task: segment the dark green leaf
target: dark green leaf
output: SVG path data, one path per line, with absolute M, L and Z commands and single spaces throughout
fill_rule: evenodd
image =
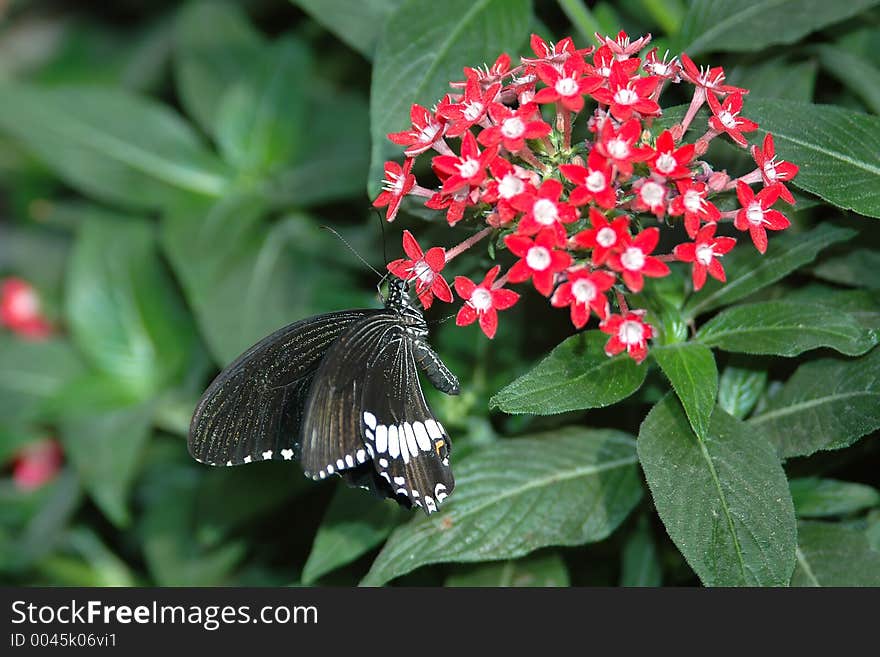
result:
M 833 516 L 854 513 L 876 506 L 880 506 L 880 491 L 868 485 L 831 479 L 822 479 L 814 477 L 789 480 L 789 484 L 797 515 L 802 518 Z
M 793 61 L 780 57 L 749 66 L 737 66 L 730 71 L 727 83 L 749 89 L 749 100 L 757 98 L 778 98 L 797 101 L 810 102 L 813 98 L 818 66 L 814 60 L 800 61 Z
M 880 113 L 880 71 L 863 58 L 838 47 L 824 44 L 815 48 L 819 55 L 819 62 L 824 69 L 850 89 L 864 101 L 869 111 L 875 114 Z
M 791 272 L 815 259 L 820 251 L 834 244 L 850 239 L 856 235 L 856 231 L 827 224 L 821 224 L 809 232 L 797 234 L 784 234 L 770 240 L 767 253 L 762 255 L 752 248 L 738 248 L 725 257 L 724 265 L 727 275 L 727 284 L 722 284 L 710 279 L 701 291 L 694 294 L 685 306 L 684 313 L 686 317 L 692 319 L 706 312 L 737 301 L 781 279 Z
M 570 427 L 534 437 L 510 440 L 476 453 L 456 467 L 456 489 L 437 514 L 417 517 L 393 533 L 361 584 L 376 586 L 429 563 L 489 561 L 519 557 L 546 545 L 578 545 L 603 539 L 614 530 L 638 502 L 642 492 L 637 472 L 634 440 L 620 431 L 587 429 Z
M 748 116 L 761 124 L 756 139 L 762 138 L 765 131 L 773 134 L 778 158 L 798 164 L 800 170 L 793 184 L 824 199 L 837 206 L 871 217 L 880 218 L 880 187 L 877 183 L 880 167 L 877 154 L 880 150 L 880 118 L 833 106 L 802 103 L 792 101 L 756 99 L 748 103 Z
M 402 2 L 402 0 L 291 0 L 318 22 L 347 44 L 368 59 L 372 59 L 373 53 L 387 18 Z
M 662 572 L 656 548 L 647 518 L 642 515 L 638 524 L 627 538 L 623 548 L 620 586 L 627 587 L 659 587 L 662 583 Z
M 686 15 L 680 36 L 683 50 L 692 56 L 698 53 L 722 51 L 755 52 L 772 45 L 794 43 L 806 35 L 827 26 L 844 20 L 876 4 L 876 0 L 855 0 L 844 3 L 830 3 L 823 0 L 695 0 Z
M 638 365 L 625 354 L 609 358 L 603 350 L 609 336 L 599 331 L 588 331 L 572 336 L 559 345 L 531 371 L 517 379 L 494 395 L 489 404 L 509 413 L 553 414 L 568 411 L 607 406 L 627 397 L 640 388 L 646 375 L 647 367 Z
M 762 412 L 749 420 L 748 424 L 768 436 L 783 458 L 809 455 L 819 450 L 843 448 L 880 427 L 880 350 L 876 349 L 858 359 L 822 359 L 803 364 L 786 383 L 782 390 L 771 398 Z
M 116 90 L 87 87 L 61 87 L 41 89 L 4 83 L 0 89 L 0 128 L 21 141 L 69 184 L 96 198 L 134 208 L 155 208 L 180 195 L 181 191 L 218 197 L 229 185 L 228 171 L 203 145 L 187 124 L 168 108 L 150 100 Z
M 813 522 L 800 522 L 798 528 L 797 566 L 791 580 L 791 586 L 806 587 L 829 586 L 839 587 L 880 586 L 880 553 L 871 549 L 863 532 L 831 523 Z
M 372 152 L 370 174 L 370 195 L 379 189 L 384 161 L 392 156 L 401 157 L 402 147 L 393 146 L 386 138 L 387 133 L 405 130 L 410 126 L 409 111 L 413 102 L 431 108 L 449 89 L 449 81 L 462 79 L 464 66 L 474 67 L 493 62 L 503 51 L 515 56 L 518 46 L 526 40 L 531 20 L 531 4 L 529 0 L 451 0 L 441 3 L 424 0 L 406 0 L 389 18 L 376 52 L 371 91 L 371 122 Z
M 818 277 L 832 282 L 855 287 L 874 289 L 880 289 L 880 251 L 869 249 L 855 249 L 845 254 L 823 261 L 814 268 L 813 273 Z
M 768 375 L 766 370 L 758 365 L 751 365 L 744 357 L 742 360 L 733 360 L 723 371 L 719 382 L 718 405 L 727 413 L 738 419 L 745 419 L 754 408 L 766 388 Z
M 541 553 L 514 560 L 492 563 L 460 565 L 455 567 L 452 574 L 446 579 L 444 586 L 451 587 L 564 587 L 569 586 L 569 575 L 564 560 L 556 553 Z
M 307 585 L 313 583 L 325 574 L 351 562 L 382 543 L 392 531 L 407 515 L 397 503 L 389 500 L 380 502 L 358 490 L 340 484 L 320 526 L 301 576 L 302 582 Z
M 796 532 L 794 511 L 785 475 L 772 447 L 762 435 L 718 409 L 714 412 L 708 434 L 703 441 L 696 437 L 678 400 L 671 394 L 653 408 L 641 426 L 638 443 L 639 457 L 658 512 L 670 536 L 704 584 L 710 586 L 781 586 L 788 583 L 795 562 Z
M 116 221 L 89 219 L 80 229 L 69 267 L 66 313 L 73 338 L 81 350 L 99 371 L 116 378 L 119 386 L 141 399 L 151 396 L 181 377 L 195 339 L 194 326 L 159 258 L 153 226 L 133 219 L 120 218 Z
M 738 353 L 779 355 L 791 357 L 812 349 L 829 347 L 847 355 L 860 355 L 872 348 L 878 342 L 878 331 L 866 327 L 853 315 L 834 308 L 832 297 L 826 304 L 786 301 L 773 301 L 740 305 L 725 310 L 705 324 L 698 332 L 697 339 L 707 345 Z
M 651 348 L 650 352 L 670 381 L 684 408 L 695 432 L 701 437 L 705 436 L 715 404 L 716 395 L 718 388 L 718 373 L 713 354 L 710 348 L 695 342 L 688 342 Z

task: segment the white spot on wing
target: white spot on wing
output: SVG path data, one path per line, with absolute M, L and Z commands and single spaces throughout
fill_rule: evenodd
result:
M 252 461 L 252 457 L 249 455 L 243 459 L 244 464 L 245 463 L 249 463 Z
M 377 420 L 374 414 L 366 410 L 363 414 L 363 419 L 366 425 L 371 429 L 375 429 L 377 424 Z
M 262 453 L 262 457 L 264 460 L 268 460 L 272 458 L 273 452 L 272 450 L 268 450 Z
M 404 477 L 396 476 L 398 477 L 394 477 L 394 483 L 398 485 L 402 485 L 406 482 Z
M 345 464 L 343 460 L 339 458 L 336 462 L 336 467 L 340 470 L 344 469 L 345 468 Z
M 395 425 L 388 426 L 388 451 L 391 458 L 397 458 L 400 454 L 400 448 L 398 440 L 398 431 Z
M 354 460 L 352 456 L 351 455 L 347 455 L 346 454 L 345 459 L 346 464 L 349 468 L 354 467 Z
M 405 434 L 406 438 L 406 443 L 409 451 L 412 457 L 418 457 L 419 450 L 415 436 L 410 425 L 407 423 L 401 428 Z
M 413 429 L 419 446 L 422 451 L 431 451 L 432 447 L 427 432 L 423 423 L 418 421 L 413 423 Z
M 379 463 L 382 468 L 387 468 L 389 463 L 386 458 L 379 458 Z
M 385 453 L 388 449 L 388 431 L 386 425 L 378 425 L 376 429 L 376 449 L 378 453 Z
M 364 463 L 366 460 L 366 455 L 365 450 L 361 449 L 359 449 L 356 454 L 356 458 L 359 464 L 360 463 Z
M 445 491 L 447 490 L 446 486 L 442 483 L 438 482 L 435 487 L 434 493 L 438 504 L 442 503 L 443 501 L 448 495 Z
M 291 460 L 293 456 L 294 453 L 292 449 L 282 449 L 281 451 L 282 457 L 286 460 Z
M 436 504 L 433 498 L 429 496 L 425 496 L 424 500 L 425 502 L 425 506 L 429 513 L 433 512 L 437 510 Z
M 430 419 L 425 421 L 425 426 L 431 438 L 436 439 L 442 438 L 443 434 L 435 420 Z

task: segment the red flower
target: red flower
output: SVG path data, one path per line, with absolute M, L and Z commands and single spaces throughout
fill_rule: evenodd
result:
M 657 139 L 655 148 L 648 162 L 649 166 L 654 173 L 669 178 L 679 178 L 692 175 L 688 165 L 693 158 L 695 148 L 693 144 L 685 144 L 676 150 L 672 133 L 665 129 Z
M 489 105 L 494 102 L 501 88 L 501 83 L 492 84 L 484 92 L 478 80 L 470 78 L 466 84 L 464 96 L 459 102 L 448 104 L 438 110 L 438 114 L 450 122 L 445 133 L 452 138 L 460 136 L 471 127 L 481 121 L 486 115 Z
M 486 203 L 495 204 L 495 209 L 504 224 L 510 221 L 520 212 L 512 204 L 512 200 L 518 196 L 527 192 L 534 193 L 534 188 L 530 182 L 532 174 L 523 168 L 513 165 L 503 157 L 497 157 L 488 166 L 493 177 L 487 183 L 480 199 Z
M 600 330 L 611 335 L 605 347 L 605 351 L 608 356 L 613 356 L 625 350 L 637 363 L 641 363 L 647 355 L 647 340 L 651 339 L 654 335 L 653 327 L 643 321 L 645 310 L 633 310 L 624 315 L 612 315 L 599 325 Z
M 403 248 L 409 259 L 399 259 L 387 264 L 388 271 L 399 278 L 406 281 L 416 280 L 416 293 L 425 309 L 430 307 L 435 296 L 442 301 L 448 303 L 452 302 L 452 292 L 446 281 L 440 274 L 446 263 L 444 249 L 440 247 L 433 247 L 424 253 L 411 233 L 407 229 L 403 233 Z
M 575 208 L 567 203 L 558 200 L 563 191 L 562 183 L 554 179 L 547 179 L 536 191 L 529 190 L 512 199 L 512 204 L 515 208 L 525 213 L 517 228 L 517 233 L 525 235 L 532 235 L 545 229 L 550 229 L 558 245 L 564 244 L 567 238 L 567 233 L 563 225 L 577 220 L 577 212 Z
M 516 153 L 524 147 L 526 139 L 538 139 L 551 133 L 550 125 L 541 120 L 532 120 L 538 109 L 536 105 L 530 103 L 513 110 L 499 103 L 493 103 L 489 108 L 488 112 L 495 125 L 481 131 L 478 138 L 479 142 L 485 146 L 494 146 L 501 144 L 511 153 Z
M 542 63 L 537 64 L 536 69 L 539 78 L 548 86 L 538 91 L 534 97 L 534 101 L 541 104 L 554 102 L 558 102 L 567 109 L 573 112 L 578 112 L 583 108 L 584 100 L 583 96 L 591 93 L 600 87 L 604 82 L 603 78 L 596 76 L 584 77 L 585 63 L 579 56 L 572 56 L 565 60 L 560 73 L 553 65 Z
M 727 94 L 734 93 L 745 94 L 749 93 L 747 89 L 737 87 L 724 84 L 725 80 L 725 75 L 722 67 L 706 68 L 697 69 L 696 64 L 685 54 L 683 53 L 679 56 L 682 64 L 682 76 L 688 81 L 700 88 L 707 91 L 714 92 L 706 95 L 712 97 L 714 93 Z
M 725 98 L 721 105 L 712 93 L 708 95 L 707 99 L 714 115 L 708 119 L 711 126 L 715 131 L 727 133 L 739 146 L 747 147 L 747 141 L 741 133 L 753 131 L 758 128 L 758 124 L 748 119 L 739 116 L 742 106 L 742 94 L 734 93 Z
M 466 208 L 475 205 L 476 201 L 475 196 L 479 190 L 462 189 L 450 194 L 446 194 L 441 191 L 436 193 L 426 201 L 425 206 L 431 209 L 441 210 L 443 209 L 447 210 L 446 218 L 450 226 L 453 225 L 462 219 Z
M 631 78 L 619 61 L 612 65 L 607 88 L 599 88 L 592 92 L 592 97 L 602 104 L 609 105 L 611 114 L 619 121 L 627 121 L 636 112 L 643 116 L 652 116 L 660 114 L 660 108 L 657 102 L 650 98 L 661 78 L 651 76 Z
M 625 283 L 632 292 L 640 292 L 643 287 L 643 277 L 663 277 L 670 273 L 669 267 L 663 262 L 657 258 L 649 255 L 656 247 L 659 240 L 659 228 L 654 227 L 643 230 L 632 239 L 627 233 L 622 240 L 620 252 L 613 252 L 609 255 L 608 264 L 614 270 L 620 272 Z
M 606 271 L 593 271 L 583 268 L 570 269 L 567 273 L 567 281 L 559 286 L 552 296 L 551 303 L 554 307 L 561 307 L 570 306 L 571 320 L 576 328 L 583 328 L 589 319 L 591 308 L 600 319 L 604 320 L 608 314 L 608 302 L 604 293 L 613 286 L 615 279 L 614 275 Z
M 491 67 L 486 66 L 479 68 L 464 67 L 464 73 L 467 80 L 476 80 L 481 83 L 482 88 L 487 88 L 496 83 L 501 81 L 509 73 L 511 60 L 509 55 L 502 53 L 495 61 Z M 465 86 L 463 83 L 452 84 L 453 87 L 460 86 Z
M 6 278 L 0 287 L 0 323 L 22 337 L 31 340 L 41 340 L 47 338 L 51 332 L 51 326 L 42 314 L 40 301 L 34 288 L 24 280 L 17 278 Z
M 444 137 L 445 121 L 437 118 L 432 112 L 417 104 L 412 104 L 411 109 L 411 130 L 387 134 L 388 139 L 397 144 L 407 146 L 404 154 L 408 157 L 413 157 L 430 149 L 434 143 Z
M 778 186 L 766 187 L 756 195 L 750 187 L 741 181 L 737 181 L 736 193 L 742 208 L 737 212 L 734 223 L 735 227 L 740 230 L 748 230 L 755 246 L 760 253 L 765 253 L 767 248 L 767 239 L 766 230 L 782 230 L 790 226 L 790 221 L 779 212 L 770 208 L 779 196 Z
M 604 208 L 611 209 L 616 205 L 616 192 L 612 185 L 613 180 L 611 167 L 607 160 L 594 148 L 588 156 L 587 167 L 570 164 L 562 164 L 559 168 L 564 177 L 577 185 L 569 196 L 569 203 L 575 206 L 582 206 L 592 201 Z
M 13 483 L 21 490 L 28 491 L 37 489 L 51 481 L 60 470 L 63 462 L 63 453 L 58 442 L 51 439 L 45 439 L 25 445 L 15 456 L 12 475 Z
M 777 160 L 775 154 L 775 147 L 772 134 L 766 133 L 763 143 L 763 150 L 756 146 L 752 146 L 752 155 L 761 172 L 762 177 L 765 186 L 778 186 L 779 196 L 790 204 L 794 204 L 795 200 L 783 183 L 794 178 L 800 169 L 797 165 L 781 160 Z
M 577 50 L 571 37 L 565 37 L 557 43 L 547 43 L 538 35 L 533 33 L 530 38 L 530 46 L 537 59 L 527 58 L 522 58 L 522 62 L 530 66 L 542 62 L 558 66 L 571 57 L 581 58 L 592 52 L 592 47 Z
M 673 216 L 679 216 L 684 214 L 685 227 L 689 237 L 694 238 L 699 230 L 701 222 L 707 223 L 716 222 L 720 219 L 720 212 L 717 207 L 706 198 L 708 191 L 705 183 L 688 180 L 680 180 L 675 182 L 680 194 L 669 203 L 669 213 Z
M 387 161 L 384 166 L 384 179 L 382 185 L 383 190 L 374 201 L 372 205 L 378 208 L 387 206 L 386 218 L 389 223 L 396 218 L 402 200 L 415 185 L 415 177 L 410 173 L 413 163 L 413 159 L 407 158 L 402 167 L 394 161 Z
M 625 31 L 621 30 L 617 35 L 616 40 L 598 33 L 594 34 L 595 38 L 605 47 L 609 48 L 615 56 L 618 61 L 628 60 L 633 55 L 641 51 L 651 40 L 652 36 L 648 34 L 636 40 L 631 42 L 629 37 Z
M 461 156 L 447 155 L 435 156 L 432 160 L 432 166 L 436 174 L 443 180 L 442 193 L 448 194 L 466 187 L 474 188 L 479 186 L 484 180 L 486 167 L 497 155 L 497 148 L 487 149 L 481 152 L 472 133 L 468 131 L 464 133 L 461 144 Z
M 628 177 L 632 172 L 634 162 L 644 161 L 650 158 L 654 150 L 648 147 L 642 148 L 634 146 L 641 133 L 641 122 L 634 118 L 625 122 L 616 131 L 612 121 L 607 120 L 603 122 L 598 142 L 596 148 L 600 154 L 606 157 L 617 169 L 623 175 Z
M 675 248 L 673 253 L 678 261 L 693 263 L 692 278 L 695 291 L 700 290 L 706 281 L 707 273 L 721 282 L 726 282 L 725 272 L 718 257 L 729 252 L 735 246 L 736 240 L 730 237 L 715 237 L 717 224 L 711 223 L 703 227 L 696 236 L 695 242 L 679 244 Z
M 668 51 L 666 51 L 662 59 L 657 59 L 657 48 L 653 48 L 645 57 L 645 62 L 643 69 L 650 74 L 665 79 L 677 82 L 680 76 L 681 67 L 676 58 L 674 56 L 671 60 L 667 61 Z
M 593 228 L 582 231 L 573 237 L 574 243 L 581 248 L 592 249 L 591 263 L 595 266 L 599 266 L 605 263 L 609 255 L 615 251 L 619 251 L 628 237 L 629 219 L 626 215 L 620 216 L 609 223 L 603 214 L 596 209 L 590 208 L 590 222 Z
M 509 280 L 514 283 L 523 282 L 531 278 L 536 289 L 545 296 L 549 296 L 552 292 L 555 274 L 568 268 L 572 263 L 572 258 L 567 252 L 554 249 L 557 244 L 553 230 L 544 230 L 539 233 L 534 241 L 530 238 L 523 235 L 508 235 L 504 240 L 510 251 L 521 258 L 511 269 L 509 273 Z
M 497 311 L 507 309 L 513 306 L 519 298 L 519 294 L 511 290 L 500 288 L 493 288 L 494 281 L 500 271 L 500 267 L 496 265 L 486 275 L 483 281 L 478 285 L 466 277 L 460 276 L 456 277 L 454 283 L 457 294 L 466 301 L 459 311 L 456 318 L 456 325 L 461 326 L 469 325 L 479 318 L 480 327 L 488 338 L 493 338 L 497 329 Z
M 632 208 L 639 212 L 649 211 L 659 218 L 663 217 L 666 209 L 667 187 L 663 184 L 651 178 L 645 178 L 640 180 L 635 188 L 636 195 L 632 202 Z

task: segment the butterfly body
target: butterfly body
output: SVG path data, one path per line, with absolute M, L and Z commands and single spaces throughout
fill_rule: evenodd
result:
M 393 280 L 384 308 L 344 311 L 309 318 L 280 329 L 251 347 L 218 375 L 199 400 L 190 426 L 189 451 L 196 460 L 211 465 L 236 465 L 262 460 L 300 460 L 306 476 L 319 480 L 338 474 L 350 485 L 366 488 L 409 507 L 418 506 L 431 514 L 455 486 L 449 462 L 450 439 L 424 399 L 418 376 L 420 368 L 433 385 L 447 394 L 458 394 L 459 382 L 427 343 L 428 327 L 420 310 L 411 304 L 405 283 Z

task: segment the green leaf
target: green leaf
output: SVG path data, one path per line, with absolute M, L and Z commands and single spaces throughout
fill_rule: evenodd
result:
M 877 155 L 880 150 L 880 118 L 837 107 L 779 100 L 755 99 L 747 104 L 749 117 L 761 124 L 754 140 L 762 139 L 765 132 L 773 133 L 778 158 L 798 164 L 800 170 L 793 184 L 822 198 L 832 204 L 871 217 L 880 218 L 880 187 L 877 183 L 880 167 Z
M 184 192 L 217 197 L 225 191 L 229 183 L 228 171 L 203 145 L 191 128 L 173 111 L 153 101 L 117 90 L 82 87 L 59 87 L 43 89 L 4 83 L 0 88 L 0 129 L 14 136 L 64 180 L 87 195 L 131 208 L 157 208 Z
M 449 81 L 462 79 L 462 67 L 491 64 L 502 51 L 515 56 L 518 47 L 527 38 L 531 17 L 531 0 L 449 0 L 440 4 L 429 0 L 406 0 L 389 18 L 376 52 L 371 89 L 371 122 L 372 152 L 370 172 L 370 196 L 379 189 L 384 161 L 392 156 L 402 157 L 402 147 L 395 146 L 386 139 L 387 133 L 405 130 L 410 126 L 409 111 L 413 102 L 429 108 L 449 90 Z
M 791 357 L 819 347 L 828 347 L 848 355 L 860 355 L 872 348 L 878 342 L 878 331 L 864 326 L 857 317 L 835 308 L 832 297 L 826 304 L 786 301 L 772 301 L 735 306 L 722 312 L 701 327 L 696 338 L 707 345 L 738 353 L 779 355 Z
M 361 584 L 377 586 L 426 564 L 441 562 L 473 562 L 515 558 L 547 545 L 577 545 L 602 540 L 614 530 L 638 502 L 642 493 L 636 466 L 635 444 L 631 436 L 615 430 L 597 430 L 569 427 L 531 437 L 499 442 L 496 446 L 477 452 L 456 466 L 456 489 L 437 514 L 427 517 L 421 516 L 394 531 Z
M 552 552 L 531 555 L 515 560 L 481 564 L 470 564 L 457 566 L 443 584 L 447 587 L 566 587 L 570 585 L 568 570 L 563 559 L 557 554 Z
M 291 0 L 315 20 L 348 45 L 368 59 L 372 57 L 384 25 L 389 15 L 400 6 L 402 0 Z
M 759 64 L 737 66 L 730 71 L 727 80 L 728 84 L 749 88 L 749 102 L 756 98 L 776 98 L 806 102 L 810 102 L 813 98 L 818 68 L 817 64 L 814 60 L 792 61 L 784 57 L 762 60 Z
M 855 0 L 844 3 L 830 3 L 823 0 L 695 0 L 685 17 L 680 36 L 683 50 L 692 56 L 698 53 L 717 51 L 755 52 L 774 44 L 791 44 L 805 36 L 824 27 L 847 19 L 876 4 L 876 0 Z
M 751 248 L 739 248 L 725 256 L 724 264 L 727 276 L 727 284 L 722 284 L 711 279 L 700 291 L 692 295 L 685 306 L 683 313 L 687 319 L 693 319 L 704 313 L 741 299 L 779 280 L 800 267 L 814 260 L 819 252 L 832 245 L 850 239 L 856 235 L 856 231 L 827 224 L 821 224 L 809 232 L 795 234 L 787 233 L 770 240 L 767 252 L 763 255 Z
M 780 586 L 788 584 L 795 561 L 796 532 L 794 511 L 785 475 L 772 447 L 762 435 L 718 409 L 714 412 L 708 434 L 703 441 L 696 437 L 678 400 L 673 396 L 668 396 L 652 409 L 641 425 L 638 442 L 639 457 L 658 512 L 670 536 L 703 583 L 708 586 Z
M 800 522 L 798 529 L 797 565 L 791 580 L 791 586 L 804 587 L 830 586 L 843 587 L 880 586 L 880 553 L 871 549 L 864 532 L 831 523 L 815 522 Z
M 780 391 L 770 399 L 762 412 L 749 420 L 748 424 L 768 436 L 783 458 L 809 455 L 819 450 L 838 449 L 847 447 L 860 438 L 880 428 L 880 350 L 876 349 L 858 359 L 822 359 L 802 364 Z
M 28 341 L 9 335 L 0 335 L 0 426 L 7 427 L 37 419 L 45 405 L 67 384 L 81 373 L 83 365 L 68 341 L 56 338 L 46 341 Z
M 127 500 L 128 492 L 138 470 L 142 453 L 150 434 L 153 406 L 150 402 L 91 414 L 87 409 L 77 416 L 64 418 L 61 422 L 61 436 L 65 452 L 87 492 L 101 510 L 116 525 L 122 527 L 129 525 L 131 517 L 128 510 Z
M 638 365 L 624 353 L 610 358 L 603 352 L 608 336 L 600 331 L 587 331 L 568 338 L 558 346 L 534 368 L 505 387 L 491 398 L 490 405 L 509 413 L 553 414 L 568 411 L 608 406 L 633 394 L 643 384 L 648 367 Z
M 840 284 L 869 289 L 880 289 L 880 251 L 869 249 L 854 249 L 845 254 L 821 262 L 813 270 L 814 275 L 825 280 Z
M 766 369 L 758 365 L 751 365 L 746 358 L 732 360 L 723 371 L 719 382 L 718 405 L 726 412 L 736 418 L 741 420 L 747 417 L 754 408 L 767 386 L 768 374 Z
M 689 342 L 651 348 L 650 352 L 670 381 L 686 412 L 692 427 L 698 436 L 705 437 L 714 408 L 718 385 L 718 372 L 712 351 L 704 345 L 694 342 Z
M 186 111 L 208 135 L 214 135 L 217 114 L 226 91 L 253 72 L 255 63 L 261 61 L 263 40 L 259 32 L 253 28 L 239 3 L 212 1 L 187 3 L 177 16 L 175 31 L 174 69 L 177 92 Z
M 876 506 L 880 506 L 880 491 L 868 485 L 831 479 L 822 479 L 815 477 L 791 479 L 789 484 L 797 516 L 803 518 L 834 516 L 855 513 Z
M 98 370 L 115 378 L 120 386 L 142 400 L 174 382 L 181 376 L 195 340 L 194 326 L 159 258 L 153 226 L 134 219 L 120 218 L 116 221 L 89 219 L 80 228 L 69 266 L 66 313 L 72 335 L 80 349 Z
M 383 542 L 404 517 L 404 512 L 397 503 L 389 500 L 380 502 L 358 490 L 339 485 L 314 540 L 311 551 L 304 567 L 301 578 L 303 584 L 310 585 L 324 575 L 353 561 Z
M 861 57 L 844 49 L 823 43 L 816 48 L 821 66 L 828 72 L 851 90 L 864 101 L 869 111 L 875 114 L 880 113 L 880 70 Z
M 638 524 L 628 536 L 623 548 L 620 587 L 657 587 L 662 585 L 662 572 L 656 546 L 653 539 L 647 517 L 642 516 Z
M 267 50 L 255 72 L 231 85 L 220 101 L 216 116 L 217 124 L 216 132 L 218 144 L 226 160 L 240 170 L 252 174 L 258 174 L 289 161 L 302 142 L 306 121 L 306 92 L 310 67 L 309 52 L 299 41 L 284 39 Z

